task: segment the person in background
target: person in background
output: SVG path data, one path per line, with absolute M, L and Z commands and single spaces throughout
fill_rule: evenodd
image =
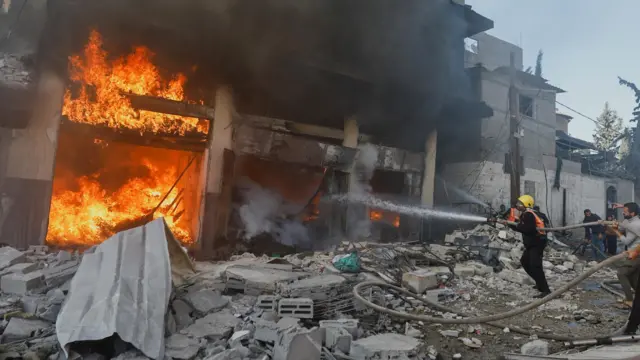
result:
M 585 226 L 585 242 L 590 243 L 592 247 L 594 261 L 602 260 L 605 258 L 604 253 L 604 226 L 600 224 L 597 224 L 589 226 Z M 599 216 L 593 213 L 589 209 L 585 209 L 583 223 L 599 222 L 602 219 Z
M 536 283 L 535 287 L 540 293 L 533 298 L 542 298 L 551 293 L 543 269 L 543 261 L 544 249 L 547 244 L 546 232 L 537 229 L 546 227 L 541 217 L 532 209 L 534 205 L 534 199 L 529 195 L 522 195 L 518 200 L 516 206 L 519 216 L 516 220 L 518 224 L 510 227 L 522 234 L 525 250 L 520 260 L 522 267 L 527 273 Z M 502 219 L 497 221 L 504 224 L 508 221 Z
M 617 254 L 617 248 L 618 236 L 615 230 L 612 226 L 607 225 L 605 228 L 605 240 L 604 244 L 605 252 L 610 255 L 613 256 Z M 607 218 L 608 221 L 615 221 L 614 215 L 610 214 Z
M 640 234 L 640 219 L 638 216 L 640 210 L 638 204 L 633 202 L 624 204 L 623 209 L 623 215 L 625 219 L 621 224 L 610 226 L 613 231 L 620 239 L 622 243 L 629 247 L 630 254 L 640 243 L 640 239 L 637 234 Z M 624 304 L 631 307 L 634 296 L 633 290 L 636 286 L 640 269 L 640 260 L 637 256 L 631 257 L 620 262 L 618 266 L 617 276 L 625 295 Z M 618 228 L 622 229 L 625 233 L 624 235 Z

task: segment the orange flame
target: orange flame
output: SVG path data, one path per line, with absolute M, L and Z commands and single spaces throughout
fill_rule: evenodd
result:
M 375 221 L 387 221 L 391 223 L 394 227 L 398 228 L 400 225 L 400 217 L 397 215 L 391 213 L 374 210 L 371 210 L 369 214 L 370 218 L 370 220 Z
M 74 172 L 79 163 L 73 161 L 78 153 L 84 151 L 79 146 L 84 141 L 65 133 L 61 127 L 59 138 L 72 137 L 66 141 L 59 141 L 47 237 L 47 243 L 61 246 L 98 244 L 117 232 L 135 226 L 142 225 L 164 196 L 169 191 L 183 169 L 178 163 L 186 158 L 185 153 L 113 143 L 113 148 L 107 149 L 111 143 L 96 139 L 87 140 L 94 146 L 104 150 L 102 169 L 89 175 L 85 172 Z M 207 133 L 207 123 L 194 118 L 134 110 L 124 93 L 155 96 L 183 102 L 186 77 L 179 73 L 170 81 L 164 81 L 155 65 L 149 60 L 154 56 L 146 47 L 136 47 L 128 56 L 109 62 L 99 33 L 92 31 L 82 56 L 70 56 L 70 78 L 79 89 L 79 95 L 74 98 L 71 90 L 67 89 L 64 99 L 63 112 L 71 121 L 114 128 L 134 129 L 142 132 L 184 134 L 188 132 Z M 185 194 L 198 185 L 182 184 L 171 191 L 160 207 L 152 214 L 152 218 L 163 217 L 174 235 L 184 244 L 191 244 L 194 240 L 191 234 L 193 214 L 199 207 Z M 117 183 L 103 180 L 115 174 L 125 174 Z M 193 178 L 197 178 L 198 166 L 194 162 L 189 171 Z
M 207 133 L 207 123 L 195 118 L 164 114 L 134 109 L 125 93 L 154 96 L 179 101 L 184 101 L 184 85 L 187 79 L 183 74 L 178 74 L 168 83 L 162 80 L 158 70 L 150 60 L 154 54 L 146 47 L 138 46 L 125 58 L 120 58 L 110 63 L 107 59 L 107 54 L 102 47 L 102 38 L 98 32 L 92 31 L 82 57 L 77 55 L 70 57 L 70 79 L 80 85 L 78 97 L 74 98 L 69 88 L 65 93 L 62 113 L 68 117 L 71 121 L 118 128 L 136 129 L 142 132 L 159 132 L 185 134 L 187 132 Z
M 167 193 L 178 176 L 177 168 L 161 168 L 152 164 L 148 159 L 143 159 L 142 164 L 147 169 L 149 176 L 131 178 L 114 193 L 108 194 L 97 179 L 100 174 L 80 177 L 75 182 L 76 190 L 67 190 L 65 181 L 54 181 L 54 186 L 49 218 L 47 242 L 54 245 L 65 246 L 77 244 L 92 245 L 100 243 L 115 233 L 124 224 L 138 220 L 152 211 Z M 163 202 L 160 208 L 153 214 L 153 218 L 163 217 L 176 238 L 186 245 L 193 242 L 188 229 L 188 224 L 182 216 L 185 211 L 185 202 L 179 199 L 180 193 L 179 188 L 174 188 Z

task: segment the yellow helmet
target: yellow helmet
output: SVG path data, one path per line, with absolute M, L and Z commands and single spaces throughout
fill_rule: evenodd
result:
M 522 203 L 526 208 L 532 208 L 534 205 L 534 199 L 532 196 L 528 195 L 523 195 L 518 198 L 518 201 Z

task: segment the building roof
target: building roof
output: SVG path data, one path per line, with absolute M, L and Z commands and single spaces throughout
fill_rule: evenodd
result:
M 558 93 L 562 93 L 567 92 L 562 89 L 549 84 L 548 85 L 548 80 L 543 78 L 523 71 L 517 70 L 516 73 L 517 79 L 522 82 L 536 87 L 542 89 L 550 90 Z M 505 66 L 494 69 L 493 73 L 501 74 L 502 75 L 511 73 L 510 67 Z
M 569 121 L 573 119 L 573 117 L 569 115 L 562 113 L 556 112 L 556 115 L 567 119 Z
M 567 149 L 573 150 L 582 149 L 595 149 L 595 146 L 590 142 L 580 139 L 571 136 L 561 130 L 556 130 L 556 144 L 560 147 Z
M 467 23 L 467 37 L 492 29 L 494 26 L 494 22 L 487 18 L 474 11 L 470 5 L 459 4 L 451 0 L 452 4 L 460 8 L 464 11 L 464 17 Z

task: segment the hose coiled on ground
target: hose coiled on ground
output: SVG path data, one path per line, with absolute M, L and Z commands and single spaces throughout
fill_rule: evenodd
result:
M 559 341 L 566 341 L 577 340 L 578 338 L 566 336 L 534 333 L 520 328 L 508 326 L 500 323 L 496 323 L 496 321 L 516 316 L 538 307 L 561 295 L 565 292 L 574 287 L 596 272 L 607 266 L 611 265 L 620 260 L 625 259 L 628 253 L 624 252 L 603 261 L 580 275 L 565 285 L 541 299 L 532 302 L 522 307 L 506 312 L 487 316 L 473 317 L 473 315 L 463 313 L 458 310 L 446 307 L 423 298 L 419 297 L 416 298 L 430 307 L 446 312 L 454 313 L 466 317 L 462 319 L 449 319 L 420 315 L 416 315 L 389 309 L 375 304 L 367 300 L 360 295 L 361 290 L 367 287 L 378 287 L 391 289 L 406 296 L 417 297 L 415 294 L 403 288 L 385 283 L 373 281 L 365 282 L 356 285 L 353 291 L 354 297 L 364 305 L 377 311 L 383 313 L 406 320 L 446 324 L 478 324 L 483 323 L 502 328 L 507 327 L 516 332 L 527 335 L 536 335 L 541 338 Z M 579 224 L 582 226 L 590 226 L 587 224 Z

